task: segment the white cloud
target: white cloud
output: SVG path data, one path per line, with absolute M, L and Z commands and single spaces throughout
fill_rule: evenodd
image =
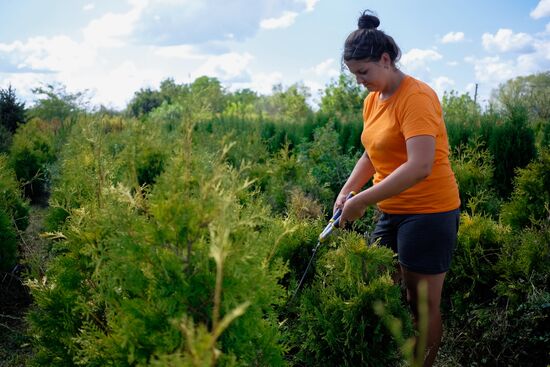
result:
M 96 51 L 92 48 L 77 42 L 66 36 L 56 36 L 49 38 L 40 36 L 28 39 L 26 42 L 16 41 L 10 44 L 4 44 L 0 43 L 0 53 L 7 53 L 12 62 L 16 64 L 18 68 L 26 68 L 38 71 L 49 71 L 74 70 L 92 65 L 95 61 L 96 57 Z
M 446 65 L 453 67 L 458 65 L 459 63 L 456 61 L 450 61 L 446 63 L 448 64 Z
M 270 29 L 284 27 L 291 25 L 299 13 L 314 9 L 315 2 L 311 0 L 258 0 L 254 1 L 246 0 L 232 0 L 225 6 L 220 6 L 219 0 L 149 0 L 142 13 L 133 35 L 134 41 L 138 43 L 161 45 L 198 44 L 210 41 L 228 40 L 227 34 L 231 34 L 233 40 L 240 41 L 254 36 L 261 27 Z
M 52 84 L 55 80 L 54 74 L 23 73 L 16 73 L 14 74 L 5 75 L 0 74 L 0 88 L 5 89 L 10 85 L 14 88 L 18 99 L 24 101 L 28 104 L 34 99 L 34 95 L 31 91 L 42 84 Z
M 423 68 L 427 68 L 428 63 L 442 59 L 443 56 L 435 50 L 428 49 L 424 49 L 426 50 L 414 48 L 408 52 L 403 55 L 400 62 L 406 69 L 411 71 L 416 70 Z
M 550 16 L 550 0 L 541 0 L 533 11 L 531 11 L 530 16 L 535 19 L 538 19 L 543 17 Z
M 534 40 L 531 35 L 524 33 L 516 33 L 515 35 L 511 29 L 499 29 L 495 35 L 488 33 L 484 33 L 482 36 L 482 43 L 485 49 L 490 52 L 532 52 Z
M 512 78 L 515 76 L 514 65 L 513 61 L 509 60 L 503 60 L 498 56 L 492 56 L 479 59 L 474 61 L 474 68 L 477 82 L 492 85 L 498 85 L 499 83 Z
M 264 73 L 261 72 L 257 73 L 250 73 L 251 80 L 247 82 L 234 83 L 233 87 L 237 89 L 248 88 L 253 90 L 261 94 L 271 94 L 273 86 L 277 84 L 281 84 L 283 81 L 283 73 L 276 71 L 272 72 Z
M 306 70 L 306 72 L 310 72 L 314 74 L 318 77 L 325 77 L 329 78 L 337 76 L 340 74 L 338 70 L 335 66 L 335 62 L 333 58 L 330 58 L 318 64 L 311 68 Z
M 545 29 L 546 32 L 549 33 L 550 33 L 550 23 L 547 23 Z
M 319 1 L 320 0 L 300 0 L 305 3 L 306 7 L 306 12 L 310 12 L 314 10 L 316 5 Z
M 442 37 L 441 42 L 444 43 L 454 43 L 459 42 L 464 40 L 464 33 L 462 32 L 450 32 L 448 33 Z
M 431 83 L 440 98 L 442 97 L 445 91 L 450 91 L 455 85 L 456 84 L 454 80 L 448 77 L 444 76 L 440 76 L 440 77 L 434 79 Z
M 286 28 L 290 26 L 294 23 L 298 13 L 294 12 L 286 11 L 279 17 L 275 18 L 271 18 L 265 19 L 260 22 L 260 27 L 263 29 L 269 29 Z
M 475 73 L 475 80 L 486 90 L 490 90 L 497 87 L 501 83 L 518 76 L 528 75 L 544 71 L 550 70 L 550 40 L 544 40 L 538 39 L 533 41 L 533 51 L 529 53 L 521 54 L 513 58 L 505 58 L 505 54 L 482 58 L 478 58 L 470 56 L 465 58 L 465 61 L 473 65 Z
M 83 30 L 84 42 L 97 47 L 121 47 L 127 42 L 130 36 L 135 29 L 142 13 L 144 9 L 145 3 L 136 3 L 127 13 L 108 13 L 97 19 L 92 20 Z
M 218 78 L 223 81 L 229 81 L 243 79 L 250 79 L 248 72 L 250 62 L 253 58 L 252 54 L 246 53 L 241 54 L 234 52 L 225 54 L 219 55 L 209 57 L 200 67 L 192 73 L 197 77 L 203 75 L 205 75 Z
M 95 4 L 93 3 L 89 3 L 87 4 L 83 7 L 84 12 L 85 11 L 89 11 L 94 9 L 95 8 Z

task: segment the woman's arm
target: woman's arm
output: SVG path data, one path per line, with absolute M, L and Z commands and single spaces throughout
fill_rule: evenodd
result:
M 335 211 L 343 206 L 346 200 L 347 195 L 352 191 L 359 192 L 370 179 L 371 179 L 375 172 L 374 168 L 366 151 L 365 151 L 361 157 L 358 160 L 354 168 L 346 182 L 337 197 L 333 210 Z
M 407 158 L 407 162 L 404 163 L 382 181 L 346 201 L 341 218 L 341 223 L 348 221 L 352 221 L 362 216 L 368 206 L 389 198 L 398 194 L 413 186 L 430 175 L 435 155 L 435 137 L 426 135 L 412 137 L 406 140 Z

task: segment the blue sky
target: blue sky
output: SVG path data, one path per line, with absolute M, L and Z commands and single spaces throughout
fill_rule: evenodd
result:
M 230 90 L 249 88 L 267 95 L 274 84 L 301 83 L 311 89 L 313 105 L 319 100 L 319 93 L 340 71 L 341 50 L 346 36 L 356 28 L 358 16 L 363 9 L 373 9 L 381 19 L 380 29 L 393 36 L 404 54 L 398 66 L 404 71 L 429 83 L 440 95 L 452 89 L 473 95 L 475 82 L 479 85 L 478 100 L 483 103 L 489 98 L 491 90 L 510 78 L 550 70 L 550 0 L 465 0 L 461 1 L 439 0 L 383 0 L 363 1 L 341 0 L 141 0 L 96 1 L 89 0 L 0 0 L 0 89 L 12 84 L 20 98 L 31 104 L 33 100 L 32 88 L 49 83 L 61 83 L 71 92 L 89 90 L 92 104 L 123 108 L 137 90 L 143 87 L 158 88 L 161 80 L 171 77 L 178 83 L 187 83 L 202 75 L 216 77 Z

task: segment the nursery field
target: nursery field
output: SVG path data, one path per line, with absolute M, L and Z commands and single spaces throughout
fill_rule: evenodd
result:
M 214 78 L 202 77 L 187 85 L 166 79 L 158 90 L 144 89 L 137 91 L 125 111 L 85 110 L 81 94 L 73 95 L 53 86 L 38 91 L 37 103 L 29 108 L 18 102 L 13 89 L 0 91 L 0 108 L 0 366 L 417 366 L 413 351 L 415 332 L 402 287 L 392 279 L 395 263 L 391 250 L 366 242 L 380 212 L 373 208 L 347 229 L 337 229 L 320 250 L 299 293 L 292 298 L 320 234 L 331 215 L 333 202 L 363 149 L 360 142 L 363 92 L 344 74 L 325 89 L 318 112 L 306 104 L 307 92 L 303 87 L 275 88 L 272 95 L 262 96 L 248 90 L 229 92 Z M 490 107 L 483 110 L 467 95 L 445 94 L 442 101 L 452 154 L 451 161 L 459 186 L 462 204 L 458 242 L 443 294 L 444 337 L 436 366 L 547 366 L 550 362 L 550 117 L 549 105 L 550 72 L 508 81 L 495 91 Z

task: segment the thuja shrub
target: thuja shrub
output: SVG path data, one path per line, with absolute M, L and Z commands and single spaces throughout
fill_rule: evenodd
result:
M 111 139 L 110 145 L 123 144 L 123 148 L 120 153 L 113 156 L 117 164 L 117 169 L 116 173 L 118 180 L 125 182 L 127 185 L 152 186 L 163 170 L 170 146 L 171 148 L 170 140 L 164 136 L 161 128 L 153 125 L 151 121 L 135 121 L 127 126 L 129 127 L 121 135 Z
M 40 119 L 34 119 L 19 128 L 13 138 L 13 142 L 10 148 L 10 163 L 14 170 L 18 179 L 24 183 L 25 194 L 29 197 L 35 197 L 41 195 L 45 190 L 45 186 L 49 178 L 48 167 L 55 159 L 54 140 L 54 133 L 52 125 Z
M 114 181 L 115 169 L 116 165 L 114 159 L 115 155 L 111 154 L 112 139 L 113 131 L 110 124 L 100 119 L 90 118 L 92 119 L 80 119 L 71 130 L 59 155 L 52 181 L 51 193 L 49 201 L 50 207 L 45 222 L 46 230 L 53 231 L 60 229 L 72 212 L 82 207 L 87 206 L 89 210 L 102 205 L 102 190 Z
M 312 282 L 303 288 L 296 311 L 296 318 L 289 317 L 287 331 L 290 335 L 291 347 L 289 354 L 291 365 L 302 366 L 379 366 L 396 365 L 400 364 L 399 347 L 381 318 L 374 312 L 374 306 L 380 301 L 384 306 L 386 315 L 391 315 L 400 320 L 404 337 L 412 335 L 412 325 L 409 313 L 403 303 L 399 286 L 394 284 L 390 274 L 394 268 L 391 250 L 375 246 L 366 246 L 364 239 L 355 233 L 347 233 L 338 239 L 336 249 L 328 249 L 319 255 L 315 269 L 315 277 Z
M 15 171 L 9 166 L 9 159 L 5 154 L 0 154 L 0 206 L 12 219 L 12 224 L 15 224 L 18 230 L 25 230 L 28 225 L 29 219 L 29 206 L 27 201 L 23 198 L 20 185 L 16 178 Z
M 541 151 L 539 156 L 523 169 L 518 169 L 517 174 L 514 180 L 514 190 L 511 196 L 511 200 L 503 206 L 501 214 L 502 221 L 517 229 L 529 226 L 542 227 L 547 226 L 550 219 L 550 149 L 546 149 Z
M 148 198 L 144 201 L 138 193 L 122 185 L 105 187 L 103 191 L 103 205 L 92 211 L 86 205 L 74 211 L 63 233 L 66 239 L 56 244 L 56 256 L 46 278 L 32 284 L 37 306 L 30 318 L 37 347 L 35 365 L 49 365 L 126 366 L 170 363 L 189 366 L 228 365 L 246 366 L 255 365 L 277 366 L 283 364 L 283 349 L 272 305 L 281 304 L 285 293 L 279 282 L 286 271 L 282 260 L 268 256 L 272 253 L 271 232 L 278 233 L 279 220 L 272 218 L 262 202 L 242 193 L 250 185 L 240 180 L 240 174 L 223 163 L 224 158 L 203 154 L 187 145 L 175 153 L 167 168 L 158 178 Z
M 540 291 L 548 291 L 548 282 L 550 274 L 550 248 L 548 245 L 550 242 L 550 232 L 548 227 L 541 228 L 529 228 L 518 231 L 509 236 L 503 246 L 502 254 L 494 268 L 498 274 L 498 278 L 495 290 L 499 296 L 504 297 L 513 305 L 518 305 L 527 301 L 534 288 Z
M 536 366 L 546 366 L 548 362 L 547 346 L 550 341 L 550 316 L 548 312 L 550 301 L 550 293 L 548 289 L 550 269 L 550 251 L 548 245 L 550 241 L 550 232 L 547 228 L 528 228 L 510 233 L 502 238 L 502 249 L 491 275 L 494 285 L 490 292 L 494 296 L 485 298 L 483 302 L 471 302 L 459 312 L 449 313 L 448 336 L 460 335 L 453 352 L 462 364 L 469 364 L 474 361 L 482 366 L 509 365 Z
M 17 255 L 17 233 L 12 223 L 11 217 L 4 209 L 0 207 L 0 272 L 7 272 L 11 271 L 16 263 Z
M 451 269 L 447 278 L 447 289 L 452 289 L 452 307 L 459 312 L 464 312 L 472 303 L 482 303 L 494 297 L 493 287 L 495 286 L 498 275 L 494 268 L 502 253 L 502 245 L 510 230 L 487 217 L 477 214 L 462 213 L 461 218 L 458 239 L 452 262 Z
M 301 162 L 296 154 L 292 153 L 288 145 L 280 150 L 278 154 L 268 159 L 261 169 L 256 172 L 257 175 L 255 185 L 265 196 L 267 201 L 276 212 L 282 214 L 286 211 L 288 202 L 290 202 L 293 190 L 299 189 L 299 190 L 322 204 L 331 201 L 334 196 L 326 185 L 317 182 L 311 171 L 311 168 Z
M 17 231 L 26 229 L 28 222 L 29 207 L 27 203 L 22 197 L 19 184 L 16 179 L 14 171 L 9 166 L 8 161 L 8 157 L 0 153 L 0 271 L 10 271 L 16 263 L 17 253 Z
M 299 163 L 311 171 L 316 183 L 320 187 L 324 187 L 329 188 L 332 194 L 329 200 L 323 200 L 323 204 L 327 207 L 331 207 L 334 199 L 348 178 L 356 162 L 358 157 L 351 157 L 344 153 L 339 144 L 339 135 L 332 126 L 327 125 L 316 130 L 313 142 L 300 144 L 300 148 Z
M 451 158 L 451 165 L 457 181 L 459 189 L 462 210 L 468 209 L 472 212 L 480 214 L 486 214 L 494 217 L 498 217 L 499 205 L 500 201 L 492 187 L 492 183 L 494 167 L 492 161 L 492 157 L 489 151 L 483 147 L 481 142 L 476 138 L 468 144 L 455 149 Z
M 487 146 L 493 157 L 495 165 L 494 178 L 494 185 L 501 196 L 509 196 L 513 188 L 513 180 L 516 168 L 523 168 L 535 157 L 536 153 L 534 132 L 529 126 L 529 122 L 527 112 L 524 107 L 520 106 L 510 107 L 509 113 L 505 118 L 504 123 L 500 124 L 495 124 L 490 130 L 486 132 L 486 138 Z

